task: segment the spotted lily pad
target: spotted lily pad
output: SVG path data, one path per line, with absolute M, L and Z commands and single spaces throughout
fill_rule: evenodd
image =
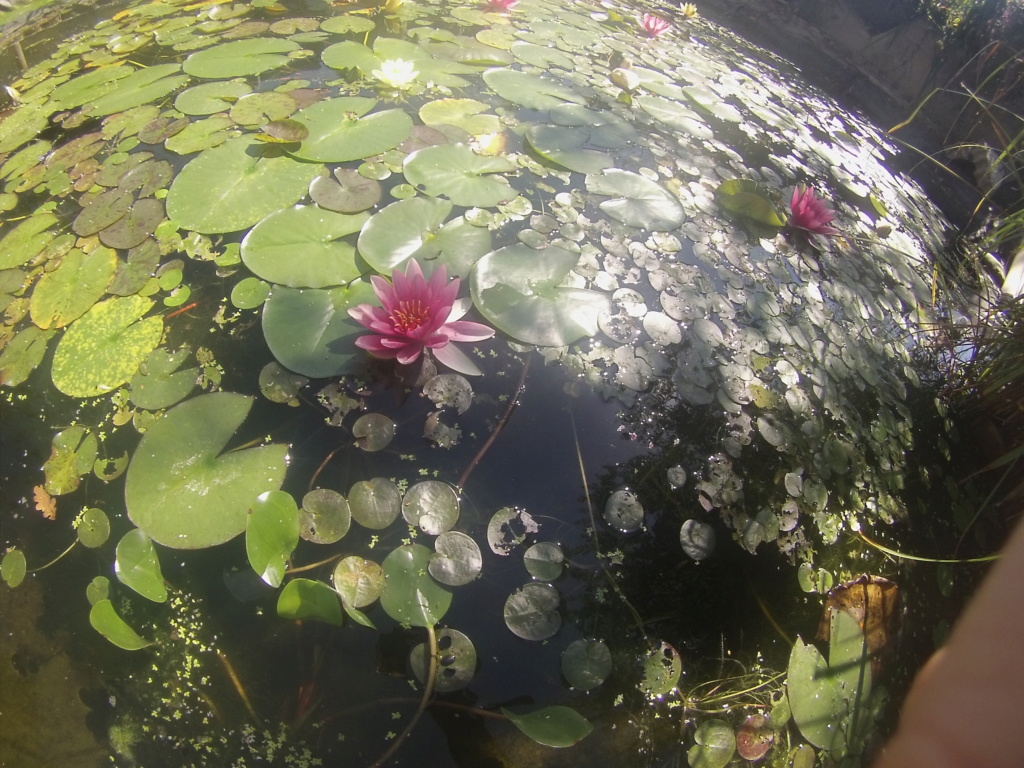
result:
M 480 259 L 471 272 L 471 291 L 474 303 L 481 313 L 491 324 L 522 342 L 544 346 L 563 346 L 598 332 L 598 317 L 611 309 L 607 295 L 588 289 L 564 286 L 563 282 L 579 260 L 579 255 L 554 245 L 538 250 L 520 243 L 491 252 Z
M 290 61 L 288 54 L 299 49 L 299 44 L 286 39 L 274 38 L 254 38 L 222 43 L 192 54 L 186 59 L 181 68 L 188 74 L 197 77 L 212 79 L 226 79 L 257 74 L 283 66 Z
M 117 256 L 111 249 L 100 247 L 87 254 L 75 248 L 64 256 L 56 269 L 43 275 L 32 294 L 30 304 L 32 321 L 41 329 L 64 327 L 82 315 L 102 297 L 113 278 L 117 267 Z
M 51 452 L 43 466 L 45 477 L 45 490 L 55 496 L 72 492 L 79 487 L 82 476 L 90 472 L 98 454 L 98 441 L 95 433 L 77 424 L 61 431 L 53 438 Z
M 90 397 L 106 393 L 125 383 L 135 374 L 140 365 L 158 344 L 163 332 L 163 323 L 160 317 L 142 318 L 154 306 L 152 301 L 136 295 L 109 299 L 95 305 L 69 327 L 58 343 L 53 359 L 52 376 L 55 387 L 71 397 Z
M 205 234 L 231 232 L 252 226 L 269 214 L 292 205 L 305 195 L 312 180 L 318 175 L 320 168 L 315 164 L 296 163 L 288 157 L 265 155 L 266 147 L 250 137 L 240 137 L 215 148 L 206 150 L 187 164 L 173 181 L 166 201 L 168 215 L 181 227 Z
M 221 453 L 250 410 L 252 400 L 242 395 L 220 392 L 196 397 L 174 407 L 150 425 L 134 453 L 126 476 L 125 501 L 130 519 L 156 542 L 172 548 L 197 549 L 213 546 L 229 540 L 245 530 L 249 510 L 259 494 L 279 487 L 285 476 L 287 447 L 279 445 L 266 445 Z
M 365 214 L 347 215 L 323 210 L 315 206 L 294 206 L 270 215 L 253 227 L 242 241 L 241 258 L 248 268 L 258 276 L 270 282 L 297 288 L 307 287 L 320 288 L 347 284 L 360 276 L 362 270 L 356 260 L 355 246 L 341 239 L 360 230 L 369 217 Z
M 422 148 L 413 153 L 406 159 L 404 170 L 408 182 L 429 195 L 448 198 L 455 205 L 487 208 L 512 200 L 517 194 L 504 177 L 490 175 L 513 171 L 514 167 L 508 159 L 500 156 L 486 156 L 478 155 L 465 145 L 446 145 Z
M 294 114 L 293 119 L 305 125 L 310 135 L 296 148 L 289 150 L 292 155 L 302 160 L 334 163 L 362 159 L 393 149 L 409 137 L 413 125 L 411 117 L 403 110 L 394 109 L 371 113 L 377 100 L 364 97 L 342 97 L 320 101 Z
M 642 661 L 643 677 L 640 685 L 641 689 L 652 695 L 658 696 L 665 695 L 675 688 L 682 673 L 682 660 L 675 648 L 663 640 L 659 645 L 648 652 Z
M 438 657 L 434 688 L 440 693 L 448 693 L 465 688 L 473 678 L 477 667 L 477 652 L 470 638 L 460 631 L 448 627 L 437 632 L 436 637 Z M 430 648 L 426 643 L 421 643 L 413 648 L 410 654 L 410 665 L 418 680 L 422 683 L 428 678 Z

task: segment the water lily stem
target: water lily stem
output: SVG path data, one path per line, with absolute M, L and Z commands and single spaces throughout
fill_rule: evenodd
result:
M 908 554 L 887 547 L 870 539 L 862 531 L 858 531 L 860 537 L 869 545 L 893 557 L 920 562 L 940 564 L 961 564 L 991 562 L 999 558 L 998 554 L 972 558 L 955 558 L 951 559 L 933 558 Z
M 262 725 L 262 721 L 252 704 L 242 683 L 228 657 L 218 649 L 217 656 L 227 673 L 231 682 L 242 701 L 245 708 L 255 724 Z
M 522 369 L 515 390 L 504 413 L 484 444 L 467 466 L 456 483 L 457 492 L 461 492 L 469 476 L 482 459 L 507 423 L 519 400 L 524 388 L 526 378 L 532 361 L 532 357 L 528 357 Z
M 76 538 L 66 549 L 49 562 L 39 567 L 27 570 L 26 573 L 34 573 L 39 572 L 55 564 L 71 551 L 80 541 Z
M 312 570 L 331 563 L 340 559 L 345 556 L 345 553 L 339 553 L 323 560 L 306 565 L 286 569 L 284 574 L 290 575 L 307 571 Z
M 438 665 L 438 652 L 436 634 L 434 626 L 427 626 L 429 653 L 430 651 L 428 674 L 421 699 L 416 712 L 403 730 L 382 757 L 373 764 L 370 768 L 380 768 L 388 762 L 391 758 L 401 747 L 404 742 L 415 727 L 430 703 L 434 690 Z

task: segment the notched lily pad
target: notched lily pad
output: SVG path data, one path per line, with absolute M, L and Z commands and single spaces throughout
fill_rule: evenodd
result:
M 418 527 L 429 535 L 438 535 L 451 529 L 457 521 L 460 513 L 460 508 L 458 496 L 452 487 L 446 483 L 434 480 L 428 480 L 414 484 L 406 493 L 402 503 L 402 514 L 407 522 Z
M 450 586 L 460 586 L 470 583 L 480 575 L 482 568 L 482 555 L 479 547 L 473 538 L 463 533 L 455 531 L 447 531 L 439 535 L 435 541 L 435 554 L 429 559 L 428 572 L 440 583 Z
M 440 693 L 448 693 L 465 688 L 473 678 L 477 667 L 477 652 L 470 638 L 460 631 L 448 627 L 437 632 L 436 638 L 438 657 L 434 688 Z M 410 655 L 410 665 L 418 680 L 423 684 L 428 676 L 430 650 L 425 642 L 414 647 Z
M 561 616 L 557 609 L 560 604 L 560 596 L 555 588 L 543 583 L 529 583 L 510 595 L 504 606 L 504 616 L 506 624 L 513 633 L 526 640 L 537 641 L 545 640 L 556 634 L 561 625 Z
M 345 536 L 349 530 L 351 523 L 351 512 L 347 501 L 343 495 L 331 489 L 322 488 L 309 491 L 302 499 L 299 517 L 300 527 L 300 535 L 303 539 L 319 544 L 333 544 Z

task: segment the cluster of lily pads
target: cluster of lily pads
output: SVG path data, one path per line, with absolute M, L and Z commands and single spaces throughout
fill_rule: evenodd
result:
M 83 402 L 98 417 L 58 430 L 41 476 L 23 480 L 41 509 L 64 503 L 90 474 L 111 485 L 124 473 L 124 508 L 87 506 L 74 518 L 79 542 L 98 549 L 118 530 L 114 571 L 119 583 L 156 602 L 167 600 L 159 552 L 219 546 L 244 533 L 249 565 L 277 594 L 279 616 L 372 625 L 368 607 L 378 605 L 394 622 L 434 632 L 457 589 L 480 576 L 482 557 L 474 532 L 457 530 L 461 489 L 453 478 L 416 482 L 370 475 L 341 490 L 317 487 L 300 499 L 285 490 L 289 448 L 274 443 L 230 449 L 252 405 L 251 392 L 290 406 L 315 399 L 368 455 L 388 448 L 397 427 L 387 414 L 358 412 L 370 371 L 352 310 L 379 302 L 370 281 L 416 266 L 464 279 L 474 311 L 507 341 L 480 345 L 506 360 L 532 350 L 623 407 L 621 430 L 664 458 L 680 552 L 698 562 L 714 555 L 715 530 L 728 531 L 751 553 L 766 542 L 804 563 L 850 528 L 898 517 L 913 438 L 908 398 L 919 383 L 912 359 L 914 334 L 930 319 L 929 251 L 943 224 L 916 186 L 884 166 L 894 154 L 879 131 L 803 85 L 765 51 L 759 60 L 712 24 L 663 11 L 658 22 L 623 4 L 394 2 L 368 13 L 323 6 L 297 17 L 270 1 L 216 5 L 161 0 L 132 5 L 58 48 L 10 85 L 20 104 L 0 122 L 0 289 L 4 312 L 0 380 L 16 397 L 51 381 L 70 412 Z M 558 633 L 563 549 L 543 539 L 528 512 L 510 505 L 490 514 L 485 538 L 494 556 L 522 548 L 529 582 L 508 596 L 503 617 L 512 634 L 542 642 Z M 289 576 L 300 540 L 333 547 L 355 521 L 371 531 L 387 531 L 399 520 L 434 544 L 400 543 L 379 564 L 360 554 L 339 558 L 327 579 Z M 478 662 L 472 640 L 451 626 L 412 652 L 411 669 L 434 690 L 447 693 L 469 685 Z M 461 433 L 443 420 L 470 407 L 474 390 L 463 376 L 428 372 L 416 383 L 438 407 L 426 422 L 428 445 L 454 446 Z M 255 380 L 222 392 L 223 360 L 238 330 L 257 317 L 270 359 Z M 592 691 L 612 673 L 612 655 L 602 639 L 584 637 L 565 648 L 561 672 L 576 691 Z M 566 747 L 592 727 L 572 709 L 552 707 L 508 717 L 538 742 Z M 688 438 L 677 424 L 654 432 L 649 414 L 712 410 L 721 430 L 707 455 L 672 454 Z M 644 649 L 638 687 L 652 697 L 666 696 L 678 686 L 682 661 L 670 642 Z M 105 578 L 90 589 L 93 626 L 123 649 L 149 643 L 124 621 Z M 626 537 L 646 527 L 653 513 L 642 495 L 624 488 L 601 500 L 608 529 Z M 705 765 L 724 765 L 733 755 L 711 725 L 696 739 Z M 3 559 L 3 577 L 13 586 L 27 571 L 25 551 L 15 546 Z M 835 210 L 834 222 L 810 205 L 801 185 L 814 185 Z M 436 678 L 436 642 L 453 649 Z M 813 219 L 810 239 L 793 231 Z

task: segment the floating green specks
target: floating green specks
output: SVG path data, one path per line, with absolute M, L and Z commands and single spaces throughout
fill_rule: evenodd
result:
M 52 371 L 53 382 L 61 392 L 74 397 L 91 397 L 106 393 L 125 383 L 135 374 L 141 363 L 159 343 L 163 330 L 163 323 L 160 317 L 141 318 L 153 307 L 153 301 L 137 296 L 109 299 L 95 305 L 67 329 L 57 346 L 54 356 Z

